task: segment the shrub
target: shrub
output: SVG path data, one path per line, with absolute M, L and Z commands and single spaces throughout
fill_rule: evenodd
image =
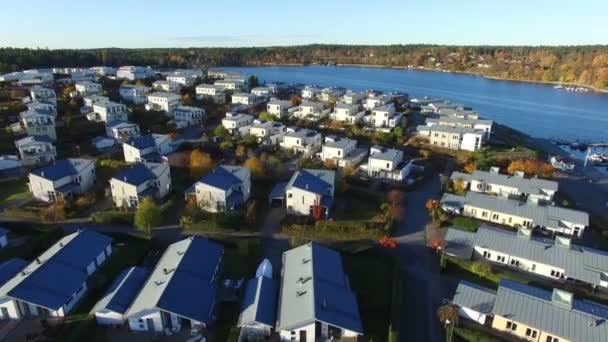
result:
M 108 210 L 110 211 L 97 212 L 92 214 L 91 218 L 95 223 L 104 224 L 116 224 L 133 225 L 134 219 L 134 213 L 130 212 L 123 212 L 116 210 Z

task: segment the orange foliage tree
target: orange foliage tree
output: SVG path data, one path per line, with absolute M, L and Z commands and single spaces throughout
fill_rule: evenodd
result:
M 551 178 L 553 175 L 554 169 L 552 165 L 548 163 L 539 160 L 533 159 L 518 159 L 520 160 L 515 160 L 510 163 L 506 171 L 512 176 L 516 171 L 521 171 L 530 176 L 539 176 L 545 178 Z
M 319 221 L 321 218 L 323 213 L 323 209 L 319 196 L 316 197 L 313 203 L 312 209 L 312 213 L 313 217 L 316 221 Z
M 475 172 L 476 170 L 476 165 L 473 163 L 467 163 L 464 168 L 465 172 L 471 174 Z

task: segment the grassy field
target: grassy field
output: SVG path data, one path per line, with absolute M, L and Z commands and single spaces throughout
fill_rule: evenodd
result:
M 382 197 L 359 188 L 350 186 L 345 192 L 336 194 L 334 213 L 337 220 L 368 220 L 377 214 L 383 201 Z
M 481 221 L 478 220 L 473 218 L 460 216 L 455 216 L 449 221 L 450 225 L 460 228 L 464 230 L 472 232 L 476 232 L 480 225 L 481 225 Z
M 443 272 L 457 279 L 465 280 L 491 288 L 496 289 L 499 283 L 501 278 L 509 279 L 524 283 L 530 283 L 531 279 L 522 274 L 501 270 L 495 267 L 492 267 L 492 272 L 486 275 L 476 274 L 472 269 L 474 262 L 460 259 L 454 257 L 444 256 L 445 266 L 442 271 Z
M 0 182 L 0 206 L 3 206 L 11 202 L 19 200 L 28 198 L 30 195 L 27 185 L 27 178 L 21 178 L 19 179 L 9 180 Z
M 455 341 L 476 342 L 489 342 L 498 341 L 494 337 L 487 335 L 483 332 L 475 330 L 460 326 L 454 328 Z

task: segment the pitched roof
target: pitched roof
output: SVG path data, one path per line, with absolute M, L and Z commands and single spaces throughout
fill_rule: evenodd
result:
M 480 313 L 487 314 L 491 314 L 496 298 L 496 292 L 478 285 L 462 280 L 461 280 L 458 285 L 454 296 L 452 302 L 460 307 L 468 308 Z
M 335 171 L 331 170 L 313 169 L 303 169 L 298 171 L 292 176 L 285 189 L 288 190 L 292 188 L 297 188 L 319 194 L 325 194 L 327 190 L 333 188 L 335 180 Z
M 112 239 L 94 231 L 84 230 L 65 236 L 38 257 L 35 261 L 31 263 L 20 273 L 6 284 L 0 288 L 0 295 L 6 295 L 10 297 L 52 310 L 57 310 L 71 299 L 88 277 L 87 266 L 111 244 Z
M 243 182 L 250 177 L 250 172 L 248 168 L 239 166 L 224 165 L 220 165 L 214 169 L 200 180 L 199 182 L 219 189 L 226 190 L 232 187 L 232 186 Z
M 403 151 L 395 149 L 391 149 L 375 145 L 370 150 L 370 159 L 374 159 L 391 161 L 395 160 L 395 159 L 399 161 L 403 160 Z
M 142 149 L 148 148 L 157 146 L 156 145 L 156 138 L 160 135 L 156 134 L 147 134 L 139 137 L 135 137 L 126 142 L 125 143 L 136 148 L 141 150 Z
M 248 280 L 241 305 L 241 312 L 237 326 L 241 326 L 256 323 L 268 326 L 273 327 L 276 321 L 278 294 L 279 283 L 273 279 L 262 276 Z
M 0 264 L 0 286 L 2 286 L 11 279 L 24 268 L 29 263 L 23 259 L 17 258 L 12 258 L 6 261 L 5 261 Z
M 469 174 L 458 172 L 453 172 L 451 176 L 452 180 L 459 178 L 468 182 L 474 180 L 491 184 L 496 184 L 508 187 L 516 188 L 521 192 L 528 194 L 541 194 L 545 193 L 545 190 L 550 191 L 558 191 L 558 182 L 536 178 L 525 178 L 522 176 L 514 176 L 502 174 L 497 172 L 476 170 L 473 174 Z
M 354 143 L 356 145 L 357 141 L 356 140 L 340 137 L 332 137 L 328 139 L 330 137 L 326 137 L 326 140 L 323 145 L 324 147 L 337 148 L 343 149 L 349 145 Z
M 492 313 L 529 326 L 538 329 L 551 335 L 572 341 L 589 342 L 602 342 L 608 340 L 608 307 L 586 300 L 572 299 L 571 307 L 552 300 L 553 292 L 537 288 L 506 279 L 501 279 Z
M 58 180 L 64 177 L 71 175 L 77 175 L 82 169 L 91 164 L 93 164 L 93 160 L 83 159 L 62 159 L 64 160 L 59 160 L 50 165 L 46 166 L 42 168 L 31 171 L 31 173 L 40 177 L 53 181 Z
M 124 314 L 143 285 L 149 274 L 149 270 L 142 267 L 130 267 L 130 268 L 123 270 L 108 289 L 101 299 L 99 300 L 90 313 L 93 314 L 104 309 L 118 313 Z
M 136 125 L 138 124 L 127 121 L 121 120 L 113 120 L 106 123 L 106 127 L 113 128 L 117 128 L 133 126 L 138 126 Z
M 349 287 L 347 277 L 344 272 L 341 257 L 339 253 L 313 242 L 290 250 L 283 254 L 283 268 L 278 313 L 277 330 L 289 330 L 294 327 L 310 324 L 318 321 L 362 334 L 363 330 L 359 314 L 356 297 Z
M 318 132 L 304 128 L 290 127 L 285 134 L 286 137 L 297 137 L 295 138 L 313 137 L 321 134 Z
M 223 254 L 223 246 L 199 237 L 191 237 L 171 244 L 167 249 L 157 264 L 146 282 L 125 314 L 128 317 L 136 316 L 151 309 L 157 309 L 200 322 L 206 323 L 210 321 L 212 310 L 215 304 L 216 290 L 215 273 Z
M 16 140 L 15 144 L 16 144 L 17 148 L 23 147 L 31 144 L 38 143 L 48 143 L 52 144 L 53 140 L 49 137 L 45 135 L 36 135 L 34 136 L 27 136 L 23 138 Z
M 142 163 L 138 163 L 134 165 L 113 176 L 112 179 L 113 179 L 137 186 L 144 183 L 157 177 L 154 172 L 150 171 L 152 167 L 157 164 L 149 163 L 151 164 Z

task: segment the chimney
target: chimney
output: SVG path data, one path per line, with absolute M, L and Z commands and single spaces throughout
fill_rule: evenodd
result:
M 499 167 L 494 166 L 490 168 L 490 173 L 497 174 L 499 174 Z

